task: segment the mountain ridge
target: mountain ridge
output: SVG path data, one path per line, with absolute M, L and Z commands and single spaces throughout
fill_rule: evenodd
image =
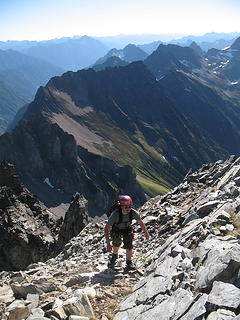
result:
M 1 89 L 0 98 L 0 117 L 3 119 L 0 122 L 0 134 L 5 131 L 19 109 L 30 102 L 33 98 L 39 85 L 45 85 L 48 80 L 53 76 L 62 74 L 63 70 L 42 60 L 28 56 L 19 52 L 11 50 L 4 51 L 0 49 L 0 70 L 1 82 L 0 91 Z
M 88 181 L 84 171 L 88 172 L 86 164 L 80 160 L 87 155 L 94 162 L 101 160 L 109 168 L 111 161 L 104 158 L 112 159 L 119 166 L 132 166 L 135 170 L 136 178 L 150 195 L 158 192 L 163 193 L 170 189 L 188 170 L 191 166 L 196 167 L 200 165 L 202 160 L 208 161 L 226 156 L 226 152 L 217 146 L 203 134 L 200 128 L 194 127 L 176 108 L 165 92 L 166 91 L 142 62 L 135 62 L 125 67 L 111 68 L 98 72 L 91 69 L 65 73 L 60 77 L 55 77 L 50 80 L 46 87 L 41 87 L 38 91 L 35 99 L 29 106 L 18 126 L 10 133 L 0 137 L 1 144 L 0 148 L 1 160 L 6 159 L 14 163 L 16 167 L 22 174 L 25 182 L 37 192 L 42 188 L 42 181 L 48 176 L 55 188 L 56 195 L 51 197 L 59 202 L 61 196 L 56 189 L 64 191 L 62 195 L 63 200 L 69 193 L 74 193 L 86 183 L 95 185 L 93 173 L 94 167 L 88 175 L 93 178 Z M 110 193 L 110 197 L 106 195 L 104 199 L 100 200 L 102 190 L 97 181 L 99 197 L 95 198 L 85 190 L 84 196 L 88 199 L 91 210 L 91 216 L 95 212 L 102 212 L 119 190 L 117 186 Z M 143 198 L 132 171 L 125 185 L 120 188 L 128 190 L 133 183 L 134 190 L 139 190 L 141 197 L 135 196 L 141 204 Z M 67 169 L 66 178 L 58 178 L 64 170 L 65 165 Z M 80 177 L 83 173 L 85 183 L 81 187 Z M 71 174 L 76 177 L 72 180 L 78 182 L 71 185 L 70 178 Z M 125 177 L 124 169 L 115 168 L 116 172 L 120 170 Z M 40 200 L 47 202 L 46 193 Z M 113 176 L 114 184 L 120 182 Z M 9 153 L 11 148 L 15 150 L 14 154 Z M 189 144 L 184 143 L 188 138 Z M 18 140 L 21 135 L 23 141 Z
M 34 100 L 29 106 L 17 128 L 1 138 L 1 147 L 2 159 L 7 156 L 16 166 L 35 189 L 42 189 L 41 184 L 47 175 L 55 187 L 56 195 L 58 189 L 63 191 L 63 197 L 82 189 L 79 176 L 83 173 L 83 181 L 99 191 L 99 203 L 91 202 L 94 196 L 84 193 L 93 211 L 95 205 L 102 212 L 99 204 L 106 208 L 110 200 L 118 192 L 116 184 L 120 181 L 113 176 L 114 187 L 111 191 L 111 197 L 106 196 L 102 203 L 100 199 L 101 192 L 106 192 L 105 181 L 101 187 L 95 185 L 94 166 L 90 168 L 91 174 L 84 174 L 88 171 L 87 164 L 80 159 L 91 159 L 91 163 L 99 162 L 106 163 L 106 167 L 113 166 L 117 172 L 121 167 L 130 166 L 135 170 L 130 169 L 132 182 L 128 181 L 129 185 L 133 183 L 135 190 L 140 190 L 135 180 L 139 182 L 148 196 L 164 193 L 177 184 L 190 168 L 196 169 L 204 162 L 211 162 L 220 158 L 224 159 L 231 153 L 237 153 L 239 132 L 237 121 L 239 117 L 239 109 L 228 93 L 228 82 L 217 75 L 205 58 L 196 54 L 192 48 L 184 48 L 173 45 L 161 46 L 142 62 L 134 62 L 122 67 L 109 68 L 97 72 L 92 69 L 64 73 L 61 77 L 53 77 L 45 87 L 39 89 Z M 23 151 L 19 150 L 18 134 L 23 136 L 30 148 L 23 147 Z M 65 164 L 67 168 L 66 179 L 57 177 L 63 169 Z M 11 146 L 18 149 L 14 156 L 9 155 L 9 140 Z M 32 182 L 27 170 L 28 163 L 36 181 Z M 28 152 L 31 161 L 24 163 L 23 159 Z M 222 88 L 216 88 L 216 80 L 222 82 Z M 225 131 L 218 135 L 218 128 L 224 126 Z M 71 173 L 74 177 L 72 186 L 69 178 Z M 230 92 L 237 100 L 237 92 Z M 44 168 L 44 158 L 48 160 Z M 60 193 L 56 197 L 59 204 Z M 211 118 L 207 118 L 208 113 L 212 114 Z M 37 131 L 43 132 L 42 138 Z M 45 168 L 46 176 L 42 176 Z M 61 156 L 64 161 L 60 162 Z M 89 182 L 87 176 L 91 177 Z

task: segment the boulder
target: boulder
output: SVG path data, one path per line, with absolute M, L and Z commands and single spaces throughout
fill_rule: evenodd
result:
M 6 310 L 8 314 L 8 320 L 21 320 L 27 318 L 30 314 L 30 312 L 27 306 L 24 302 L 25 301 L 20 300 L 16 300 L 10 304 L 7 308 Z
M 69 208 L 65 215 L 63 223 L 60 229 L 59 234 L 57 245 L 60 249 L 73 237 L 78 235 L 88 223 L 89 221 L 88 211 L 87 204 L 88 203 L 86 199 L 82 196 L 78 194 L 73 197 L 73 199 L 70 204 Z
M 225 309 L 219 309 L 216 311 L 211 312 L 209 316 L 208 315 L 207 320 L 231 320 L 236 319 L 236 314 L 233 312 L 229 310 Z
M 222 282 L 220 281 L 214 281 L 211 292 L 210 292 L 208 297 L 208 301 L 211 305 L 220 307 L 225 308 L 237 309 L 240 305 L 240 289 L 231 284 Z

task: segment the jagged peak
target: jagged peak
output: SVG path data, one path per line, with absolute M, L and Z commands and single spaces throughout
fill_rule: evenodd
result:
M 190 46 L 189 47 L 193 49 L 195 53 L 197 53 L 199 55 L 203 55 L 203 51 L 199 45 L 194 41 L 190 44 Z
M 130 43 L 126 45 L 123 49 L 123 51 L 131 49 L 131 50 L 134 49 L 138 49 L 142 51 L 143 50 L 139 48 L 134 44 Z
M 240 37 L 238 37 L 231 46 L 230 48 L 232 49 L 239 50 L 240 50 Z

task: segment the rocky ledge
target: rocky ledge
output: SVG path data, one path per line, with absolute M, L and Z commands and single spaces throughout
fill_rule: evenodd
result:
M 11 272 L 2 271 L 0 275 L 0 312 L 3 320 L 15 319 L 42 320 L 46 319 L 79 320 L 95 319 L 136 320 L 144 319 L 189 320 L 219 320 L 240 319 L 240 201 L 240 158 L 232 157 L 228 160 L 206 165 L 194 173 L 189 173 L 181 184 L 165 196 L 159 196 L 149 200 L 140 210 L 142 218 L 148 227 L 151 235 L 150 241 L 145 241 L 141 230 L 136 226 L 134 261 L 139 272 L 125 273 L 121 270 L 125 260 L 123 251 L 121 251 L 118 263 L 119 271 L 112 271 L 107 268 L 108 255 L 104 251 L 104 218 L 97 218 L 91 222 L 75 237 L 68 242 L 57 256 L 46 261 L 30 265 L 25 271 Z M 141 274 L 142 269 L 145 273 Z

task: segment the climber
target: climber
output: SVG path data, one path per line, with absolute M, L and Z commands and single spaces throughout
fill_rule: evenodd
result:
M 120 195 L 118 198 L 118 206 L 111 214 L 105 227 L 104 233 L 105 231 L 106 246 L 107 252 L 113 251 L 112 255 L 108 264 L 109 267 L 114 267 L 116 261 L 118 257 L 118 252 L 122 242 L 122 240 L 124 245 L 123 247 L 126 251 L 126 270 L 134 269 L 132 262 L 133 248 L 133 235 L 132 220 L 135 219 L 138 223 L 144 232 L 146 240 L 149 240 L 149 234 L 145 225 L 141 219 L 138 212 L 132 208 L 133 202 L 130 196 L 126 195 Z M 111 235 L 112 245 L 110 242 L 110 237 Z

